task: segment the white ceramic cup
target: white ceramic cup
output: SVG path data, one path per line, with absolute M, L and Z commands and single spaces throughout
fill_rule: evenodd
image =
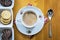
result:
M 37 13 L 36 13 L 32 10 L 28 10 L 22 13 L 22 20 L 21 21 L 23 25 L 27 28 L 32 28 L 36 26 L 37 22 L 39 17 L 38 17 Z M 23 20 L 24 13 L 30 11 L 34 12 L 37 18 L 36 22 L 32 25 L 30 26 L 25 24 Z

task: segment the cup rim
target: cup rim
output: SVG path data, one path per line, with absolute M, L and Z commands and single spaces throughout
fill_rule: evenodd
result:
M 22 14 L 22 19 L 21 17 L 22 20 L 21 21 L 23 25 L 27 28 L 34 28 L 32 27 L 36 26 L 38 20 L 38 16 L 37 13 L 31 10 L 28 10 L 24 12 Z M 36 22 L 32 25 L 30 26 L 25 24 L 23 20 L 23 15 L 24 17 L 25 12 L 27 12 L 30 11 L 34 12 L 37 18 Z

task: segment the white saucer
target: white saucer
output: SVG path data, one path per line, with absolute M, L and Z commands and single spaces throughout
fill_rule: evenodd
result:
M 36 34 L 41 31 L 44 25 L 44 16 L 41 10 L 33 6 L 28 6 L 21 8 L 18 12 L 16 16 L 16 21 L 15 22 L 18 30 L 23 34 L 28 35 L 32 35 Z M 21 22 L 21 16 L 22 18 L 21 13 L 21 12 L 28 11 L 26 10 L 31 10 L 38 14 L 38 15 L 42 17 L 40 18 L 39 19 L 37 24 L 31 31 L 31 33 L 27 33 L 27 28 L 25 27 L 24 26 Z

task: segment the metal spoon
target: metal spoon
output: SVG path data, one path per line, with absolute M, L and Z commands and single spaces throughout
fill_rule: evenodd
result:
M 52 35 L 52 25 L 51 21 L 53 14 L 53 10 L 51 9 L 49 10 L 48 11 L 48 17 L 50 21 L 49 26 L 49 36 L 51 39 Z

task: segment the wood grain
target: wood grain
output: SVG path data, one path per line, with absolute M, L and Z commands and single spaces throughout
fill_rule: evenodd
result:
M 47 17 L 47 13 L 48 9 L 53 9 L 54 13 L 54 15 L 52 19 L 52 34 L 53 34 L 52 38 L 49 38 L 48 33 L 48 26 L 49 22 L 48 22 L 45 24 L 43 29 L 37 34 L 33 36 L 31 40 L 60 40 L 60 0 L 15 0 L 15 4 L 13 9 L 14 13 L 14 16 L 13 14 L 14 18 L 14 20 L 19 9 L 23 7 L 28 5 L 28 3 L 31 3 L 32 5 L 37 7 L 41 9 L 45 17 Z M 30 40 L 28 36 L 21 34 L 16 27 L 15 23 L 14 26 L 14 30 L 15 36 L 15 40 Z

